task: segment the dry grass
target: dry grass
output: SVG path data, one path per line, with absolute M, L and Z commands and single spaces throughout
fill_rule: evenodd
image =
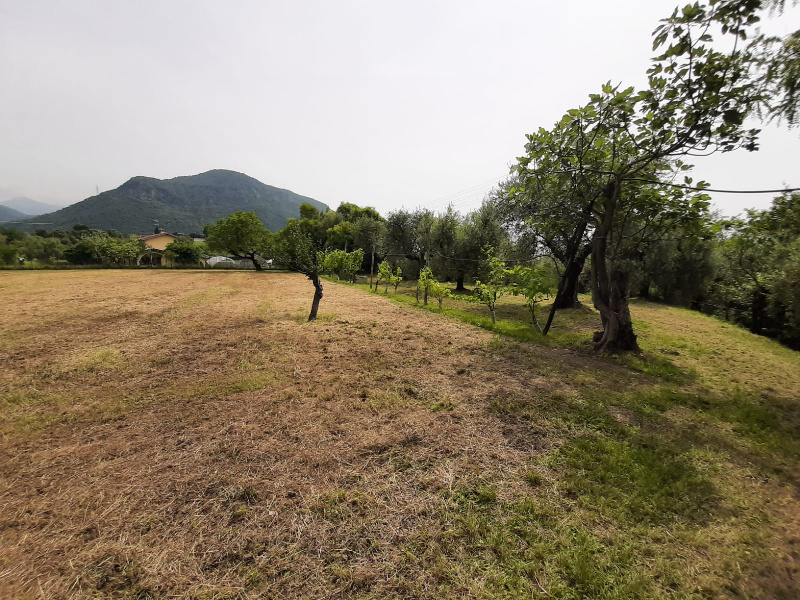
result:
M 651 394 L 651 406 L 663 400 L 661 382 L 625 366 L 564 350 L 505 341 L 486 331 L 397 304 L 344 285 L 326 285 L 322 320 L 304 323 L 313 288 L 299 275 L 225 272 L 95 271 L 3 274 L 0 287 L 0 349 L 0 597 L 9 598 L 516 597 L 697 597 L 797 593 L 797 459 L 790 448 L 777 474 L 761 463 L 783 447 L 758 453 L 744 434 L 730 433 L 731 423 L 684 403 L 641 412 L 623 392 Z M 629 504 L 616 511 L 592 490 L 593 463 L 581 453 L 585 445 L 590 453 L 600 448 L 631 470 L 612 474 L 613 485 L 640 482 L 642 506 Z M 640 471 L 642 465 L 657 469 L 664 459 L 664 477 L 681 479 L 683 468 L 707 494 L 689 493 L 660 520 L 650 510 L 663 483 Z M 587 559 L 605 579 L 598 583 L 586 572 Z M 663 455 L 639 449 L 639 435 Z M 705 423 L 695 439 L 690 432 Z

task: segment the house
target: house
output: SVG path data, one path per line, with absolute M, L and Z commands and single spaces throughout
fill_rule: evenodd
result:
M 189 237 L 178 234 L 168 233 L 161 229 L 159 232 L 144 236 L 140 236 L 139 240 L 145 244 L 145 251 L 137 258 L 137 265 L 166 265 L 166 259 L 164 255 L 164 251 L 169 244 L 180 237 Z

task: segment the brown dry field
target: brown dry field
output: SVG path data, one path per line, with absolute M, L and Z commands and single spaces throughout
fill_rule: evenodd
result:
M 496 487 L 498 504 L 554 493 L 550 487 L 533 488 L 524 478 L 536 456 L 549 451 L 570 434 L 570 424 L 529 423 L 495 408 L 506 398 L 524 398 L 528 403 L 575 396 L 577 385 L 606 374 L 622 389 L 650 380 L 615 363 L 565 350 L 499 341 L 489 332 L 338 284 L 327 283 L 318 322 L 305 323 L 313 288 L 300 275 L 189 271 L 111 271 L 0 273 L 0 390 L 5 400 L 0 407 L 0 598 L 187 598 L 484 597 L 481 577 L 458 569 L 468 550 L 413 554 L 410 548 L 445 543 L 453 492 L 484 482 Z M 784 484 L 755 482 L 781 508 L 771 517 L 777 555 L 795 572 L 798 558 L 788 546 L 796 537 L 798 497 Z M 724 526 L 706 550 L 685 550 L 686 576 L 699 587 L 714 578 L 715 540 L 727 542 Z M 738 571 L 755 581 L 744 560 Z M 631 417 L 621 408 L 614 416 L 623 422 Z

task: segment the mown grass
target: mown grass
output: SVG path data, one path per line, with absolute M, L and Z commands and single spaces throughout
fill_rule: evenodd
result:
M 445 496 L 446 504 L 441 513 L 441 529 L 431 536 L 438 542 L 427 547 L 412 545 L 413 551 L 442 567 L 443 590 L 459 585 L 487 598 L 638 598 L 795 597 L 795 569 L 770 562 L 775 531 L 797 528 L 797 522 L 773 511 L 773 495 L 791 497 L 800 473 L 800 354 L 709 317 L 681 309 L 635 300 L 631 306 L 642 354 L 599 357 L 599 371 L 568 373 L 575 365 L 548 365 L 549 372 L 567 377 L 576 390 L 531 402 L 526 396 L 496 398 L 487 408 L 514 429 L 517 443 L 539 443 L 532 431 L 558 441 L 517 474 L 531 488 L 527 498 L 511 500 L 497 498 L 504 481 L 492 475 Z M 455 297 L 446 299 L 441 314 L 497 333 L 488 349 L 510 360 L 528 345 L 563 347 L 589 356 L 591 331 L 600 327 L 595 311 L 585 308 L 557 312 L 552 333 L 545 338 L 528 322 L 529 314 L 518 298 L 504 298 L 498 310 L 498 322 L 492 325 L 487 309 Z M 438 303 L 417 304 L 414 287 L 406 284 L 390 300 L 438 313 Z M 686 562 L 711 560 L 717 567 L 711 572 L 689 574 Z
M 202 287 L 182 272 L 163 284 L 163 294 L 181 291 L 143 313 L 119 312 L 99 295 L 89 316 L 62 312 L 70 303 L 47 304 L 61 328 L 10 322 L 4 351 L 15 361 L 0 381 L 0 431 L 7 450 L 5 501 L 15 508 L 0 516 L 1 571 L 34 555 L 28 574 L 51 565 L 43 585 L 81 586 L 81 597 L 175 597 L 510 598 L 622 599 L 796 598 L 800 592 L 796 549 L 800 534 L 797 488 L 800 477 L 800 357 L 778 345 L 702 315 L 646 302 L 632 302 L 642 356 L 594 356 L 589 339 L 600 322 L 588 307 L 557 314 L 553 333 L 544 339 L 531 325 L 519 299 L 505 298 L 494 326 L 485 307 L 447 298 L 441 318 L 435 300 L 423 311 L 414 309 L 413 287 L 405 285 L 394 304 L 345 284 L 326 286 L 319 322 L 306 323 L 311 286 L 300 277 L 253 274 L 240 282 L 227 273 L 202 276 Z M 119 281 L 118 298 L 143 287 Z M 115 275 L 97 271 L 104 292 Z M 25 553 L 3 555 L 29 543 Z M 210 307 L 221 322 L 205 318 Z M 96 482 L 109 482 L 100 495 Z

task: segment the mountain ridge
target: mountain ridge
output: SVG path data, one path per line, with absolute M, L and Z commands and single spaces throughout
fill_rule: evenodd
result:
M 321 210 L 329 209 L 324 203 L 288 190 L 271 186 L 245 174 L 223 169 L 216 169 L 198 174 L 167 179 L 158 179 L 141 175 L 132 177 L 115 189 L 106 191 L 59 210 L 38 216 L 36 220 L 52 222 L 54 228 L 69 228 L 78 223 L 97 229 L 113 229 L 126 234 L 151 233 L 157 220 L 160 227 L 168 231 L 189 233 L 202 231 L 204 226 L 239 210 L 255 212 L 267 229 L 275 231 L 283 228 L 290 217 L 299 217 L 299 206 L 306 201 Z
M 27 214 L 6 205 L 0 204 L 0 226 L 4 226 L 4 222 L 11 221 L 25 220 L 29 219 L 34 215 Z
M 27 197 L 15 197 L 0 203 L 1 206 L 13 209 L 25 215 L 29 218 L 64 208 L 64 205 L 56 205 L 40 202 Z

